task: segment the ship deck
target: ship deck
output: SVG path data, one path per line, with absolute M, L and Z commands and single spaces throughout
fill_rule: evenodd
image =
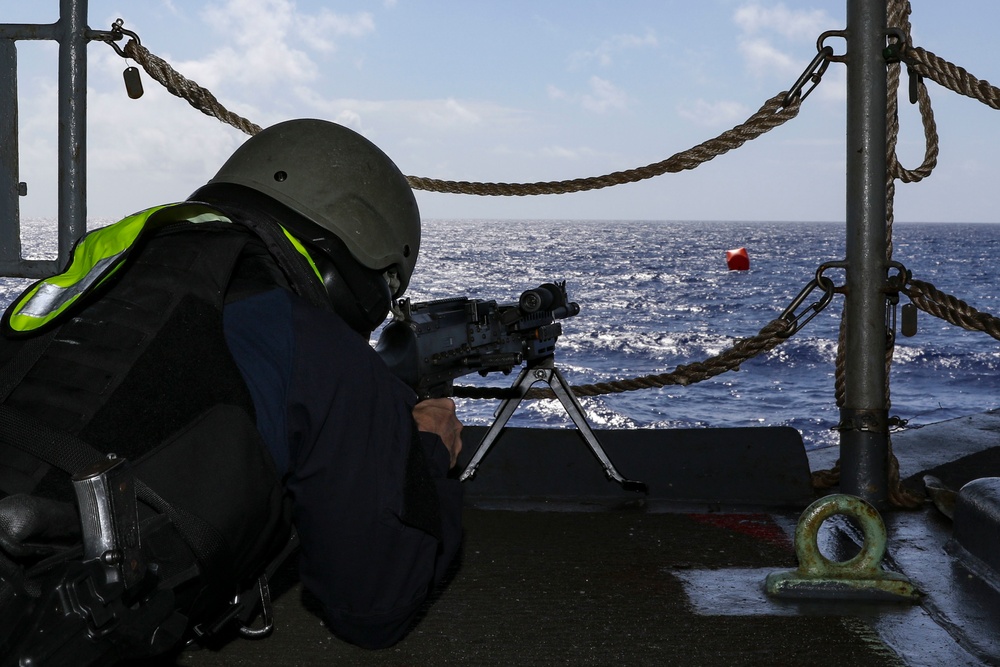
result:
M 696 431 L 598 432 L 606 450 L 621 470 L 651 484 L 648 498 L 627 493 L 605 480 L 598 464 L 571 431 L 507 433 L 485 460 L 478 476 L 467 483 L 466 533 L 462 553 L 449 581 L 437 592 L 411 633 L 395 647 L 377 651 L 360 650 L 333 637 L 310 608 L 290 562 L 275 579 L 274 633 L 262 641 L 237 639 L 212 648 L 189 649 L 159 663 L 195 667 L 215 665 L 608 665 L 980 665 L 1000 662 L 1000 598 L 990 572 L 954 556 L 952 520 L 930 502 L 918 510 L 883 511 L 890 542 L 884 568 L 903 572 L 923 593 L 919 603 L 833 600 L 785 600 L 768 597 L 763 588 L 767 574 L 797 567 L 792 538 L 800 512 L 814 496 L 807 489 L 809 470 L 829 468 L 837 458 L 836 448 L 805 453 L 785 429 L 704 429 Z M 905 481 L 917 489 L 928 470 L 953 490 L 979 477 L 1000 476 L 1000 414 L 986 413 L 892 435 Z M 844 560 L 859 550 L 857 533 L 842 515 L 825 522 L 819 547 L 831 559 Z M 1000 527 L 986 520 L 981 530 L 1000 536 Z

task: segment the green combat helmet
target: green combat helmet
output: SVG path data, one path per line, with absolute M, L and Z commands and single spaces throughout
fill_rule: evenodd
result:
M 260 194 L 294 212 L 296 216 L 275 215 L 279 223 L 306 244 L 332 260 L 333 266 L 318 268 L 335 307 L 356 329 L 372 331 L 387 313 L 391 298 L 402 296 L 409 282 L 418 254 L 420 239 L 420 219 L 417 204 L 406 178 L 386 154 L 360 134 L 332 122 L 314 119 L 295 119 L 268 127 L 244 143 L 205 186 L 194 193 L 190 199 L 223 204 L 245 199 L 238 193 Z M 363 314 L 352 318 L 351 312 Z
M 245 186 L 272 197 L 339 238 L 357 261 L 368 268 L 382 270 L 395 266 L 400 282 L 396 297 L 405 290 L 417 258 L 420 238 L 420 217 L 415 199 L 406 178 L 386 154 L 364 137 L 349 129 L 331 122 L 312 119 L 298 119 L 280 123 L 263 130 L 237 150 L 209 183 L 232 183 Z

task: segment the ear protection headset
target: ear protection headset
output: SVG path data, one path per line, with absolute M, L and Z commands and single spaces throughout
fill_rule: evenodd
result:
M 329 236 L 305 237 L 290 225 L 283 225 L 305 245 L 321 275 L 324 286 L 335 311 L 354 329 L 366 337 L 384 321 L 390 309 L 392 298 L 389 286 L 382 272 L 364 267 L 357 263 L 340 240 Z

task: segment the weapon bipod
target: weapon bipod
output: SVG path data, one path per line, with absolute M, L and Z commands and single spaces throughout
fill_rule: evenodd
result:
M 494 421 L 481 441 L 477 450 L 461 475 L 459 480 L 464 482 L 474 476 L 481 462 L 503 430 L 506 424 L 533 384 L 542 381 L 546 382 L 560 401 L 581 434 L 589 448 L 600 462 L 608 479 L 619 483 L 624 490 L 648 493 L 647 485 L 642 482 L 625 479 L 617 470 L 604 451 L 588 422 L 582 407 L 554 363 L 552 356 L 526 364 L 511 387 L 515 395 L 503 400 L 496 412 Z

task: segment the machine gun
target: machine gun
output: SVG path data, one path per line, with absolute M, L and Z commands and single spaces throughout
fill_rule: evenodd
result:
M 453 395 L 453 379 L 476 372 L 484 376 L 493 372 L 511 373 L 515 367 L 525 365 L 496 412 L 496 417 L 460 478 L 463 482 L 473 477 L 479 465 L 532 385 L 541 381 L 546 382 L 563 405 L 593 453 L 601 463 L 608 478 L 617 482 L 627 490 L 646 492 L 646 484 L 625 479 L 609 460 L 586 419 L 583 409 L 554 363 L 555 344 L 563 329 L 558 320 L 577 315 L 580 311 L 579 304 L 569 301 L 564 281 L 544 284 L 522 293 L 516 303 L 499 304 L 492 300 L 478 300 L 461 297 L 418 303 L 403 299 L 398 302 L 397 316 L 383 329 L 375 349 L 393 373 L 417 392 L 421 399 Z
M 484 376 L 492 372 L 508 373 L 523 363 L 550 357 L 554 354 L 556 341 L 562 332 L 561 324 L 555 320 L 577 315 L 580 310 L 578 303 L 568 301 L 564 283 L 546 283 L 522 293 L 517 303 L 499 304 L 495 301 L 454 298 L 418 303 L 403 299 L 398 302 L 398 314 L 384 329 L 375 348 L 393 373 L 416 391 L 420 399 L 452 396 L 454 378 L 477 372 Z

